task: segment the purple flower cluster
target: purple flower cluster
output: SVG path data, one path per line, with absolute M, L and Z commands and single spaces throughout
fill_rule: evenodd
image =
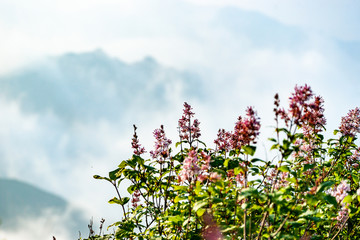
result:
M 332 189 L 331 188 L 330 195 L 334 197 L 335 197 L 337 202 L 341 205 L 341 209 L 340 210 L 336 219 L 341 225 L 342 222 L 343 224 L 346 219 L 349 213 L 349 209 L 347 208 L 345 203 L 343 203 L 344 198 L 348 195 L 348 192 L 350 192 L 350 186 L 347 182 L 343 180 L 340 184 Z
M 170 152 L 170 145 L 172 142 L 171 140 L 166 137 L 163 125 L 161 125 L 159 129 L 155 129 L 153 133 L 154 136 L 156 140 L 154 148 L 155 147 L 154 151 L 150 151 L 150 155 L 155 159 L 160 157 L 163 159 L 167 158 L 169 156 Z
M 295 86 L 295 91 L 290 98 L 289 110 L 285 111 L 284 109 L 279 107 L 279 98 L 277 94 L 275 96 L 275 114 L 285 120 L 286 125 L 288 126 L 293 123 L 298 126 L 303 127 L 307 125 L 311 126 L 315 132 L 319 132 L 324 125 L 326 124 L 326 120 L 324 116 L 324 103 L 323 99 L 319 96 L 314 96 L 313 92 L 309 86 L 305 84 L 304 86 Z
M 133 124 L 134 130 L 134 134 L 132 140 L 132 147 L 134 151 L 133 152 L 134 154 L 139 156 L 140 155 L 144 153 L 145 153 L 145 148 L 140 146 L 142 145 L 140 144 L 139 143 L 138 137 L 136 131 L 137 127 L 134 125 Z
M 200 152 L 200 158 L 198 158 L 198 154 L 195 150 L 191 150 L 188 154 L 188 157 L 186 157 L 183 163 L 182 169 L 179 173 L 178 180 L 182 183 L 186 181 L 190 183 L 197 180 L 199 181 L 203 181 L 209 178 L 209 171 L 208 173 L 210 166 L 211 156 L 206 154 L 204 151 Z M 219 176 L 215 174 L 210 174 L 210 180 L 215 180 L 213 181 L 219 180 Z
M 192 110 L 191 106 L 185 102 L 184 104 L 184 108 L 182 118 L 180 118 L 178 122 L 180 130 L 180 136 L 181 140 L 187 140 L 191 143 L 194 139 L 198 139 L 201 135 L 199 127 L 200 123 L 197 119 L 193 120 L 192 124 L 191 122 L 191 118 L 195 115 L 194 114 L 191 110 Z
M 238 120 L 235 124 L 234 131 L 232 132 L 226 132 L 223 128 L 218 131 L 217 139 L 214 141 L 219 151 L 223 150 L 228 151 L 232 149 L 241 149 L 242 146 L 248 145 L 251 143 L 256 143 L 256 139 L 260 132 L 260 123 L 259 118 L 255 112 L 252 107 L 248 107 L 246 111 L 246 117 L 244 118 L 239 115 Z
M 350 110 L 346 117 L 342 117 L 341 121 L 340 130 L 340 131 L 343 135 L 348 136 L 355 137 L 358 132 L 359 134 L 360 130 L 360 110 L 359 108 L 355 108 L 355 109 Z

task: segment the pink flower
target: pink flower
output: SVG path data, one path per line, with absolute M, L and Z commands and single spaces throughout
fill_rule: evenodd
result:
M 228 151 L 232 149 L 241 149 L 242 146 L 248 145 L 252 143 L 256 143 L 256 139 L 260 132 L 260 123 L 259 118 L 255 112 L 252 107 L 248 107 L 246 111 L 246 118 L 239 116 L 234 128 L 234 132 L 227 132 L 223 129 L 218 130 L 218 138 L 214 141 L 220 151 L 223 150 Z
M 180 130 L 180 138 L 183 140 L 188 140 L 191 144 L 194 139 L 198 139 L 201 135 L 199 127 L 200 123 L 196 118 L 192 123 L 191 119 L 195 114 L 191 111 L 192 109 L 190 105 L 185 102 L 184 104 L 184 108 L 182 117 L 178 122 Z
M 137 126 L 133 125 L 134 129 L 134 134 L 132 140 L 132 148 L 134 149 L 133 153 L 136 155 L 140 156 L 141 154 L 145 153 L 145 148 L 140 146 L 139 142 L 138 137 L 136 133 Z
M 359 147 L 358 149 L 354 150 L 350 156 L 349 156 L 348 160 L 345 164 L 345 166 L 346 166 L 348 170 L 355 169 L 353 168 L 357 169 L 359 166 L 360 157 L 360 153 L 359 149 L 360 151 Z
M 232 136 L 231 142 L 233 150 L 234 149 L 239 149 L 243 146 L 248 145 L 251 143 L 256 143 L 256 137 L 259 135 L 260 131 L 260 122 L 255 111 L 254 111 L 252 107 L 248 107 L 246 111 L 246 115 L 247 117 L 243 119 L 241 116 L 239 116 L 234 128 L 234 132 Z
M 179 174 L 180 183 L 181 182 L 187 181 L 190 182 L 196 179 L 197 175 L 199 175 L 200 171 L 200 166 L 199 168 L 197 154 L 195 150 L 191 150 L 188 154 L 188 157 L 184 159 L 182 169 Z
M 205 181 L 208 177 L 208 175 L 202 174 L 201 174 L 196 178 L 201 182 Z
M 216 172 L 212 172 L 210 175 L 210 180 L 214 182 L 221 180 L 222 176 Z
M 289 177 L 289 173 L 287 172 L 283 172 L 279 171 L 277 178 L 278 176 L 278 178 L 274 187 L 274 189 L 279 190 L 280 188 L 287 187 L 289 183 L 288 184 L 287 178 Z M 271 169 L 269 173 L 266 177 L 265 179 L 265 183 L 269 186 L 271 186 L 275 183 L 276 173 L 277 172 L 276 169 Z
M 341 205 L 341 209 L 339 210 L 338 215 L 336 218 L 336 219 L 340 224 L 344 222 L 346 219 L 349 213 L 349 209 L 347 208 L 345 203 L 343 203 L 344 198 L 347 196 L 351 189 L 350 188 L 350 183 L 349 185 L 346 181 L 342 181 L 338 186 L 336 186 L 330 191 L 330 195 L 336 198 L 336 201 Z
M 219 151 L 223 151 L 223 150 L 227 152 L 230 151 L 231 147 L 230 141 L 232 136 L 232 133 L 230 132 L 228 132 L 223 129 L 219 129 L 218 132 L 217 136 L 218 138 L 213 142 L 216 144 L 217 148 Z
M 349 112 L 346 117 L 342 117 L 340 128 L 339 128 L 341 133 L 346 136 L 348 136 L 355 137 L 358 132 L 359 134 L 360 130 L 360 110 L 359 108 L 355 108 L 355 109 L 349 111 Z
M 170 153 L 170 145 L 172 142 L 171 140 L 166 137 L 163 125 L 161 125 L 159 129 L 155 129 L 153 133 L 154 136 L 156 140 L 155 145 L 155 150 L 150 152 L 151 155 L 153 159 L 160 157 L 162 158 L 162 160 L 168 157 Z
M 243 172 L 241 172 L 235 176 L 235 178 L 237 182 L 238 183 L 244 187 L 245 187 L 245 176 Z M 240 162 L 239 165 L 241 167 L 244 169 L 246 168 L 246 164 L 244 162 Z
M 132 203 L 132 205 L 135 209 L 138 205 L 139 200 L 140 202 L 140 197 L 139 199 L 140 195 L 141 195 L 140 190 L 135 190 L 132 197 L 132 201 L 131 201 Z
M 309 86 L 305 84 L 304 86 L 295 86 L 295 91 L 290 98 L 289 110 L 287 112 L 282 108 L 279 107 L 279 100 L 278 95 L 275 95 L 275 110 L 276 117 L 280 116 L 281 118 L 285 120 L 286 125 L 289 126 L 291 122 L 295 124 L 295 125 L 303 127 L 307 125 L 311 126 L 313 132 L 317 133 L 322 130 L 323 126 L 326 124 L 326 120 L 324 116 L 324 109 L 323 105 L 324 103 L 323 99 L 319 96 L 314 96 L 313 92 Z
M 206 154 L 204 151 L 200 152 L 200 156 L 198 156 L 196 150 L 192 150 L 188 153 L 188 157 L 185 158 L 183 162 L 182 168 L 180 172 L 178 178 L 181 183 L 187 181 L 190 183 L 197 180 L 202 182 L 203 181 L 207 179 L 209 174 L 208 173 L 210 166 L 210 164 L 211 156 Z

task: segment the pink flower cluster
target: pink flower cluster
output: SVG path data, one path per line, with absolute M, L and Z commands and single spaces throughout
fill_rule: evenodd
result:
M 306 164 L 311 164 L 315 163 L 315 160 L 313 155 L 313 151 L 316 147 L 311 138 L 306 141 L 303 139 L 296 139 L 295 143 L 293 144 L 299 148 L 299 151 L 293 152 L 292 156 L 297 160 L 301 160 L 297 162 L 298 166 L 300 167 Z M 307 171 L 303 172 L 305 175 L 309 176 L 313 173 L 314 169 L 308 169 Z
M 188 157 L 186 157 L 183 163 L 182 169 L 180 172 L 178 177 L 180 182 L 182 183 L 186 181 L 190 183 L 197 180 L 199 181 L 203 181 L 209 178 L 209 170 L 210 166 L 211 156 L 206 154 L 204 151 L 200 152 L 200 158 L 198 158 L 198 154 L 195 150 L 191 150 L 188 154 Z M 210 180 L 214 181 L 219 180 L 219 176 L 216 174 L 211 173 L 210 176 Z
M 360 150 L 359 148 L 354 151 L 353 151 L 351 156 L 349 157 L 348 162 L 350 166 L 349 167 L 349 168 L 353 168 L 352 167 L 356 169 L 360 166 L 359 164 L 360 158 Z
M 166 137 L 163 125 L 161 125 L 159 129 L 155 129 L 153 133 L 154 136 L 156 140 L 154 148 L 155 147 L 154 151 L 149 151 L 153 159 L 160 157 L 163 159 L 167 158 L 169 156 L 170 152 L 170 145 L 172 142 L 171 140 Z
M 141 196 L 140 190 L 135 190 L 132 197 L 132 201 L 131 201 L 132 203 L 132 205 L 135 209 L 138 205 L 138 202 L 140 202 L 140 194 Z
M 240 184 L 243 187 L 245 187 L 245 174 L 242 172 L 241 172 L 235 176 L 236 182 Z M 241 167 L 244 169 L 246 168 L 246 166 L 245 162 L 240 162 L 239 165 Z
M 324 103 L 323 99 L 319 96 L 314 96 L 313 92 L 309 86 L 305 84 L 304 86 L 295 86 L 295 91 L 290 98 L 289 110 L 287 112 L 282 108 L 279 107 L 279 99 L 277 93 L 275 96 L 275 114 L 285 120 L 286 125 L 288 126 L 293 123 L 298 126 L 302 126 L 309 125 L 317 132 L 321 131 L 322 126 L 326 125 L 326 120 L 323 113 L 324 109 L 323 105 Z
M 234 132 L 232 139 L 232 146 L 234 149 L 237 148 L 241 149 L 241 146 L 248 145 L 252 142 L 252 143 L 256 143 L 255 139 L 259 135 L 260 131 L 260 122 L 255 111 L 254 111 L 252 107 L 248 107 L 246 111 L 246 115 L 247 117 L 243 119 L 240 115 L 238 118 L 238 120 L 235 125 Z
M 145 148 L 140 146 L 138 138 L 136 131 L 137 127 L 134 125 L 133 124 L 134 130 L 134 134 L 132 140 L 132 148 L 134 149 L 133 153 L 138 156 L 144 153 L 145 153 Z
M 181 140 L 187 140 L 191 143 L 194 139 L 198 139 L 201 135 L 199 127 L 200 123 L 197 119 L 193 120 L 192 124 L 191 122 L 191 118 L 195 115 L 194 114 L 191 110 L 192 110 L 191 106 L 185 102 L 184 104 L 184 108 L 182 117 L 178 122 L 180 130 L 180 136 Z
M 360 110 L 359 108 L 355 108 L 355 109 L 350 110 L 346 117 L 342 117 L 340 128 L 339 128 L 341 133 L 346 136 L 348 136 L 355 137 L 358 132 L 359 134 L 360 130 Z
M 231 150 L 231 142 L 230 144 L 232 137 L 232 133 L 230 132 L 228 132 L 223 129 L 219 129 L 218 131 L 217 138 L 214 142 L 216 144 L 217 148 L 219 151 L 223 151 L 223 150 L 227 152 Z
M 218 130 L 218 138 L 214 142 L 217 146 L 218 150 L 223 150 L 228 151 L 232 149 L 241 149 L 242 146 L 248 145 L 251 143 L 256 143 L 256 139 L 260 132 L 260 123 L 259 118 L 255 112 L 252 107 L 248 107 L 246 111 L 246 118 L 238 117 L 238 121 L 235 123 L 234 132 L 227 132 L 223 129 Z
M 287 180 L 288 176 L 289 178 L 289 173 L 287 172 L 283 172 L 279 171 L 278 176 L 276 183 L 275 183 L 276 175 L 276 169 L 271 169 L 269 174 L 266 176 L 265 181 L 265 182 L 268 187 L 272 187 L 273 183 L 274 184 L 276 185 L 274 187 L 275 190 L 279 190 L 280 188 L 287 187 L 289 183 Z
M 346 219 L 349 213 L 349 209 L 347 208 L 345 203 L 343 203 L 344 198 L 349 194 L 347 193 L 351 191 L 350 186 L 347 182 L 343 180 L 340 184 L 332 189 L 331 188 L 330 195 L 334 197 L 335 197 L 337 202 L 341 205 L 341 209 L 340 210 L 336 219 L 339 223 L 343 223 Z

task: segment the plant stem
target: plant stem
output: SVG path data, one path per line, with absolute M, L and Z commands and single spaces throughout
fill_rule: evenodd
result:
M 122 199 L 118 190 L 117 185 L 116 187 L 116 182 L 115 181 L 113 182 L 112 183 L 115 188 L 120 201 L 122 200 Z M 123 213 L 125 217 L 126 220 L 127 218 L 126 212 L 124 206 L 124 205 L 121 204 L 123 211 Z

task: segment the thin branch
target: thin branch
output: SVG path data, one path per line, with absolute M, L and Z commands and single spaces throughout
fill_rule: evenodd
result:
M 344 227 L 350 217 L 351 216 L 348 216 L 341 226 L 341 227 L 337 233 L 335 234 L 331 240 L 334 240 L 340 233 Z

